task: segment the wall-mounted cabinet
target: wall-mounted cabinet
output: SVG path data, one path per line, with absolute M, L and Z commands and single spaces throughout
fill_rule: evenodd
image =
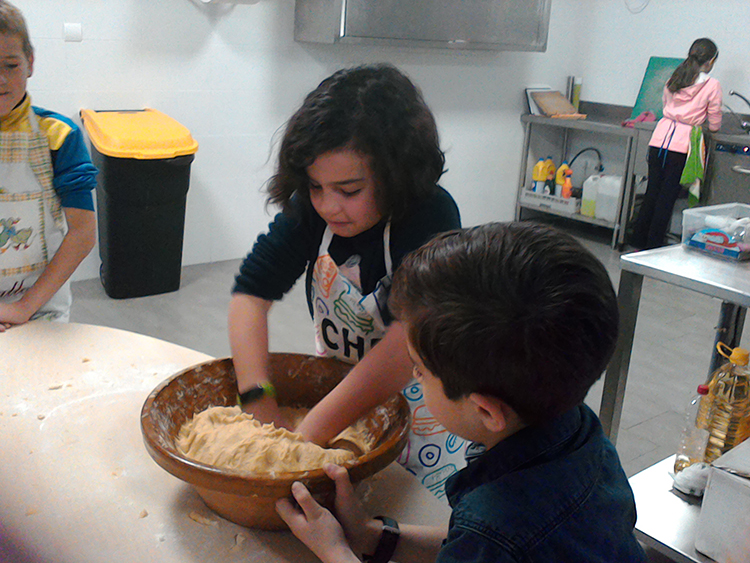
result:
M 302 42 L 356 44 L 507 51 L 546 51 L 551 0 L 296 0 L 295 13 L 295 40 Z

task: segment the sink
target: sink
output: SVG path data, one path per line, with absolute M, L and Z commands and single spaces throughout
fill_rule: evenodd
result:
M 734 143 L 750 143 L 750 135 L 741 128 L 741 121 L 750 121 L 750 115 L 728 112 L 724 112 L 722 120 L 722 127 L 716 132 L 710 134 L 717 142 Z
M 703 204 L 708 205 L 737 202 L 750 204 L 750 135 L 741 129 L 740 121 L 750 121 L 749 115 L 726 112 L 723 116 L 721 129 L 715 133 L 711 133 L 707 140 L 708 161 L 704 184 L 701 190 L 701 200 Z
M 740 125 L 741 121 L 745 121 L 750 122 L 750 115 L 730 112 L 723 112 L 722 125 L 718 132 L 708 132 L 707 128 L 703 129 L 708 133 L 707 142 L 709 138 L 715 139 L 717 142 L 739 144 L 746 144 L 750 145 L 750 134 L 744 131 Z M 640 122 L 634 124 L 634 128 L 649 131 L 653 131 L 657 122 Z

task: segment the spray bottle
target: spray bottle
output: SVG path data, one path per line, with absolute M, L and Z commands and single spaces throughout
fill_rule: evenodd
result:
M 571 169 L 569 168 L 565 171 L 564 176 L 563 184 L 561 188 L 561 196 L 565 199 L 571 198 L 572 194 L 572 184 L 571 177 L 573 173 Z

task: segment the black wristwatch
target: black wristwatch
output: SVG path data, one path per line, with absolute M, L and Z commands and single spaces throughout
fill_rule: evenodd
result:
M 238 393 L 238 403 L 240 407 L 258 400 L 265 395 L 273 398 L 276 397 L 276 391 L 273 385 L 269 382 L 263 382 L 252 387 L 248 390 L 242 393 Z
M 366 563 L 388 563 L 395 552 L 400 536 L 400 530 L 397 521 L 391 518 L 384 516 L 377 516 L 374 518 L 383 521 L 383 527 L 381 536 L 374 553 L 371 555 L 363 554 L 363 560 Z

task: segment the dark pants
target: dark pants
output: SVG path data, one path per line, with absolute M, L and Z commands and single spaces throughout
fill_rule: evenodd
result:
M 680 181 L 687 157 L 685 153 L 666 151 L 666 158 L 663 150 L 659 156 L 660 149 L 656 147 L 649 147 L 648 166 L 649 171 L 647 187 L 634 227 L 630 243 L 638 249 L 649 249 L 663 246 L 667 232 L 669 228 L 675 203 L 682 189 Z

